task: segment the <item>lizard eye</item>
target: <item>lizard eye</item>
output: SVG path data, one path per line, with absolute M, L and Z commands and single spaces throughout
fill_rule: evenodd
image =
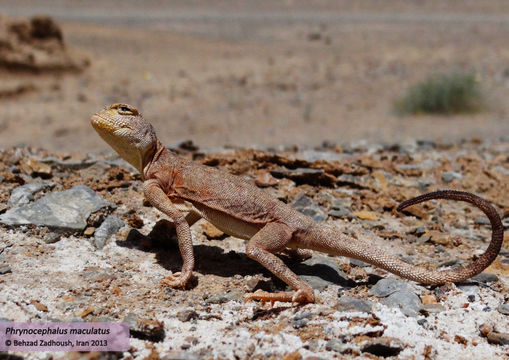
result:
M 136 108 L 127 104 L 112 104 L 109 109 L 111 109 L 115 110 L 118 114 L 123 115 L 132 115 L 136 116 L 139 115 L 139 114 Z

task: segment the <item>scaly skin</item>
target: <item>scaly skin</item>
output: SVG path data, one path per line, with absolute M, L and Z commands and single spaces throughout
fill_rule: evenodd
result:
M 489 217 L 492 227 L 492 239 L 485 253 L 466 267 L 439 271 L 411 265 L 387 254 L 366 241 L 352 238 L 340 233 L 333 226 L 319 225 L 310 218 L 298 212 L 289 206 L 268 196 L 264 191 L 231 174 L 181 158 L 166 149 L 158 140 L 150 123 L 146 122 L 135 108 L 126 104 L 115 104 L 92 116 L 91 123 L 99 135 L 142 174 L 144 195 L 151 204 L 169 217 L 174 223 L 183 260 L 182 272 L 166 277 L 164 283 L 173 287 L 184 287 L 193 273 L 194 259 L 190 226 L 200 218 L 204 218 L 226 233 L 247 240 L 246 251 L 248 257 L 257 261 L 295 290 L 291 292 L 268 293 L 260 290 L 246 295 L 245 300 L 257 299 L 263 301 L 287 301 L 305 303 L 314 302 L 315 298 L 312 288 L 290 270 L 275 254 L 282 252 L 302 253 L 302 249 L 309 249 L 358 259 L 382 268 L 405 278 L 427 284 L 439 284 L 462 281 L 481 272 L 492 263 L 500 250 L 503 239 L 503 228 L 496 210 L 486 201 L 470 193 L 455 191 L 440 191 L 431 193 L 406 201 L 399 206 L 398 211 L 425 200 L 443 198 L 469 202 L 481 209 Z

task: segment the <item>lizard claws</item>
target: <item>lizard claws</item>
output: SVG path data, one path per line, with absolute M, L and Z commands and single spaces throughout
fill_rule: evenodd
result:
M 168 275 L 160 282 L 162 285 L 166 285 L 171 287 L 173 288 L 177 288 L 181 287 L 183 290 L 185 287 L 188 279 L 182 276 L 181 272 L 176 272 L 176 273 Z
M 253 293 L 249 293 L 245 295 L 243 299 L 244 303 L 245 303 L 252 300 L 259 300 L 264 304 L 266 300 L 265 301 L 265 297 L 266 295 L 270 295 L 269 293 L 260 289 L 258 289 Z
M 305 291 L 308 289 L 300 289 L 294 292 L 286 292 L 270 293 L 259 289 L 256 292 L 247 294 L 244 298 L 244 302 L 252 300 L 260 300 L 263 305 L 266 301 L 270 301 L 272 305 L 277 301 L 296 303 L 309 303 L 314 301 L 314 296 L 313 292 Z

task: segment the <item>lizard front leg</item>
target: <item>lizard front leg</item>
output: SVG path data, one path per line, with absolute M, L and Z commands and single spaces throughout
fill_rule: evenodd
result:
M 248 294 L 244 297 L 244 301 L 256 299 L 263 301 L 268 301 L 272 302 L 277 301 L 307 303 L 314 302 L 314 293 L 311 287 L 290 270 L 283 261 L 273 254 L 284 249 L 292 237 L 292 231 L 287 225 L 279 223 L 270 223 L 265 226 L 251 238 L 246 246 L 246 252 L 249 257 L 257 261 L 279 278 L 296 290 L 295 292 L 285 292 L 269 293 L 261 290 Z
M 155 179 L 151 179 L 143 182 L 143 188 L 145 197 L 151 204 L 170 218 L 175 225 L 179 247 L 183 261 L 183 265 L 180 275 L 176 276 L 171 276 L 163 280 L 163 283 L 173 287 L 184 287 L 192 275 L 192 271 L 194 266 L 194 258 L 192 240 L 189 224 L 183 214 L 175 206 L 171 201 Z

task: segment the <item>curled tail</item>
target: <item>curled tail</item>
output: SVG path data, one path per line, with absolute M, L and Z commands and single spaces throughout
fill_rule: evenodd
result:
M 427 284 L 440 284 L 463 281 L 480 273 L 494 261 L 500 251 L 503 240 L 503 228 L 500 217 L 492 205 L 482 198 L 467 192 L 447 190 L 428 193 L 405 201 L 398 206 L 397 210 L 400 211 L 410 206 L 433 199 L 449 199 L 469 202 L 484 212 L 490 221 L 492 229 L 492 238 L 487 250 L 477 259 L 468 265 L 449 270 L 430 270 L 423 267 L 411 265 L 376 248 L 364 241 L 351 241 L 347 243 L 343 240 L 338 242 L 330 239 L 330 230 L 323 233 L 328 239 L 325 251 L 335 254 L 352 257 L 366 262 L 408 279 Z

